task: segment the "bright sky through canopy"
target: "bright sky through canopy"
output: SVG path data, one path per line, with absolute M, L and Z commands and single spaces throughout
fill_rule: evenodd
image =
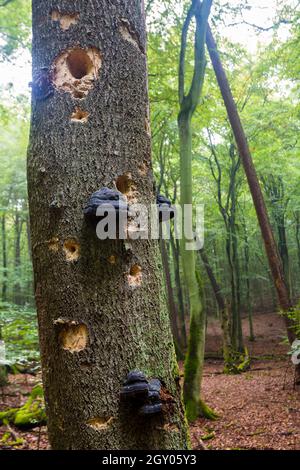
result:
M 31 80 L 31 73 L 30 54 L 27 50 L 23 50 L 22 52 L 13 63 L 9 63 L 5 62 L 0 64 L 0 86 L 6 86 L 12 82 L 15 94 L 23 93 L 30 90 L 28 85 Z M 267 43 L 271 39 L 272 31 L 258 33 L 254 28 L 244 23 L 239 24 L 235 24 L 236 20 L 233 19 L 234 26 L 228 27 L 222 27 L 220 34 L 227 37 L 234 42 L 240 43 L 249 50 L 250 53 L 254 54 L 259 44 Z M 272 25 L 276 11 L 276 0 L 251 0 L 251 10 L 245 10 L 243 14 L 243 18 L 245 22 L 259 26 L 264 28 L 268 28 Z M 288 35 L 288 27 L 284 24 L 280 29 L 279 34 L 282 39 Z M 230 5 L 234 6 L 240 2 L 237 0 L 231 0 Z M 226 4 L 226 0 L 221 0 Z

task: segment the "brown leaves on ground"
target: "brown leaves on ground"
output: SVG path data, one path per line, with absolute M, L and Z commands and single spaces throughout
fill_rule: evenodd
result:
M 191 426 L 191 437 L 194 448 L 198 447 L 199 439 L 202 439 L 207 449 L 217 450 L 221 449 L 296 450 L 300 450 L 300 390 L 294 389 L 294 369 L 289 356 L 286 355 L 288 349 L 286 345 L 282 344 L 282 339 L 285 335 L 285 328 L 281 317 L 277 314 L 259 314 L 254 317 L 254 329 L 257 339 L 253 342 L 246 341 L 250 356 L 258 358 L 251 362 L 250 370 L 240 375 L 231 376 L 222 374 L 222 361 L 212 359 L 206 360 L 202 388 L 202 396 L 208 405 L 212 407 L 221 417 L 215 422 L 204 419 L 200 419 Z M 220 352 L 222 342 L 220 329 L 217 322 L 211 322 L 208 328 L 207 339 L 207 352 L 215 354 Z M 243 329 L 246 339 L 249 334 L 247 319 L 243 319 Z
M 267 360 L 252 362 L 251 370 L 243 374 L 235 376 L 227 376 L 222 373 L 222 363 L 214 361 L 209 361 L 205 368 L 203 383 L 203 396 L 207 404 L 212 407 L 220 416 L 218 420 L 213 422 L 205 419 L 199 419 L 191 428 L 191 435 L 193 446 L 197 448 L 199 438 L 203 440 L 207 448 L 216 450 L 223 449 L 254 449 L 261 450 L 274 449 L 291 450 L 300 449 L 300 410 L 299 403 L 300 393 L 293 389 L 293 369 L 287 360 L 272 361 Z

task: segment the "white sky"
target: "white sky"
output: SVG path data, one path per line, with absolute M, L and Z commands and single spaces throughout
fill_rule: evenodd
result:
M 21 55 L 12 63 L 0 63 L 0 86 L 5 86 L 13 82 L 15 95 L 16 94 L 29 92 L 28 84 L 31 80 L 31 66 L 30 53 L 24 50 Z M 227 37 L 234 42 L 238 42 L 245 46 L 249 51 L 254 54 L 259 44 L 267 43 L 271 38 L 271 32 L 266 32 L 259 34 L 252 28 L 244 24 L 240 24 L 229 28 L 224 28 L 220 31 L 221 35 Z M 275 10 L 276 0 L 251 0 L 252 10 L 244 12 L 244 20 L 262 27 L 267 27 L 271 25 L 275 14 Z M 280 34 L 283 39 L 288 33 L 288 28 L 284 26 L 280 28 Z M 230 4 L 234 6 L 239 0 L 231 0 Z M 233 18 L 232 22 L 236 22 Z

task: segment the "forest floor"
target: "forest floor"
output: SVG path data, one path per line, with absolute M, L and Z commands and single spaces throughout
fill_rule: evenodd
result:
M 254 316 L 254 324 L 255 342 L 248 341 L 249 332 L 247 319 L 243 319 L 243 330 L 251 360 L 250 370 L 240 375 L 224 375 L 222 371 L 223 365 L 220 359 L 208 358 L 205 363 L 202 391 L 202 397 L 218 414 L 220 418 L 215 421 L 200 419 L 191 426 L 191 435 L 193 448 L 199 447 L 199 437 L 207 449 L 218 450 L 240 449 L 265 450 L 300 450 L 300 390 L 294 389 L 294 368 L 290 358 L 287 354 L 288 348 L 282 341 L 285 334 L 285 328 L 282 318 L 277 314 L 259 314 Z M 220 354 L 222 345 L 221 332 L 217 321 L 209 322 L 207 333 L 206 350 L 208 356 Z
M 207 352 L 209 357 L 205 364 L 202 390 L 205 401 L 220 415 L 216 422 L 201 418 L 190 427 L 193 449 L 200 449 L 204 445 L 207 450 L 232 449 L 252 449 L 265 450 L 269 449 L 300 450 L 300 391 L 294 389 L 294 379 L 293 368 L 290 358 L 286 355 L 287 347 L 281 343 L 284 335 L 284 326 L 281 318 L 275 314 L 261 314 L 254 317 L 254 330 L 257 339 L 253 342 L 247 341 L 248 350 L 252 358 L 250 370 L 240 375 L 230 376 L 222 374 L 222 362 L 218 357 L 221 351 L 221 331 L 216 321 L 210 321 L 207 334 Z M 0 393 L 0 411 L 24 404 L 32 388 L 41 379 L 27 374 L 9 375 L 9 384 Z M 23 439 L 22 443 L 12 447 L 22 450 L 49 449 L 46 426 L 25 432 L 13 429 L 16 437 Z M 246 318 L 243 322 L 245 338 L 249 335 Z M 0 429 L 0 440 L 8 429 L 4 424 Z M 0 442 L 0 449 L 13 448 Z

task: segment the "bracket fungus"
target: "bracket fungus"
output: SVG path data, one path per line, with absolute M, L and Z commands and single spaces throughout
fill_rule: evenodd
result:
M 120 395 L 121 399 L 134 405 L 138 414 L 142 416 L 149 416 L 160 413 L 162 410 L 162 403 L 160 398 L 161 382 L 157 379 L 152 379 L 149 381 L 144 374 L 144 373 L 138 370 L 134 370 L 129 372 L 121 390 Z
M 99 190 L 93 193 L 87 203 L 83 211 L 86 220 L 94 226 L 107 215 L 107 212 L 114 211 L 118 222 L 121 211 L 126 216 L 128 211 L 128 206 L 126 201 L 122 193 L 116 190 L 104 187 Z M 99 215 L 98 207 L 103 209 Z
M 54 92 L 54 88 L 52 82 L 52 74 L 48 67 L 41 67 L 38 71 L 33 74 L 33 79 L 30 85 L 31 85 L 33 94 L 36 100 L 40 101 L 45 100 L 51 96 L 52 96 Z
M 175 213 L 175 209 L 176 208 L 172 207 L 171 201 L 164 196 L 160 194 L 157 194 L 156 201 L 158 207 L 159 217 L 159 222 L 164 222 L 174 218 Z

